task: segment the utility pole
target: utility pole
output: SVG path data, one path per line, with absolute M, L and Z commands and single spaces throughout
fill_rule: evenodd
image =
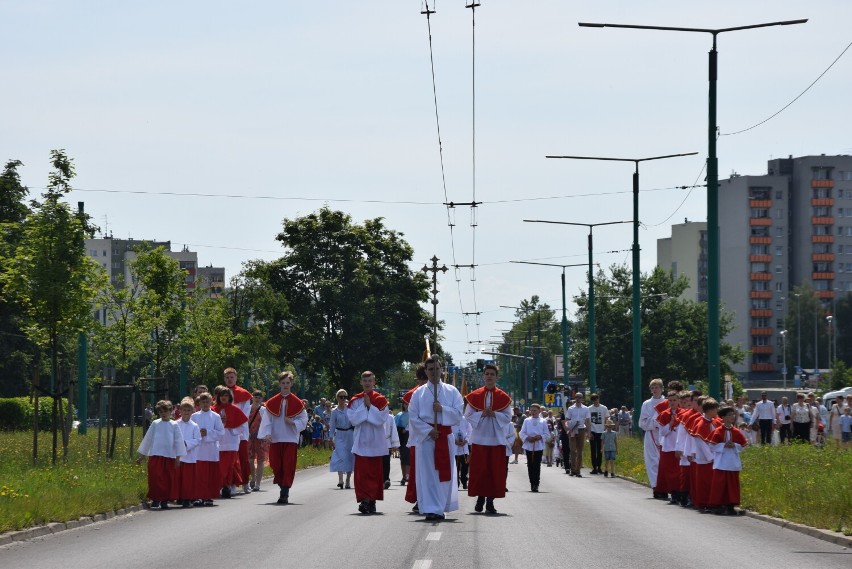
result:
M 437 287 L 437 273 L 440 271 L 444 273 L 448 272 L 448 267 L 445 265 L 438 267 L 439 258 L 435 255 L 430 259 L 432 262 L 432 266 L 424 265 L 421 270 L 425 274 L 431 273 L 432 288 L 431 292 L 432 296 L 431 302 L 433 306 L 433 319 L 432 336 L 436 347 L 438 338 L 437 335 L 437 306 L 439 302 L 437 299 L 437 295 L 439 291 Z

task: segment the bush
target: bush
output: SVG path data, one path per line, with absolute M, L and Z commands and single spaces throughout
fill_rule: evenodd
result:
M 21 431 L 32 430 L 34 403 L 27 397 L 18 397 L 14 398 L 0 398 L 0 430 L 7 431 Z M 39 401 L 39 429 L 45 431 L 51 429 L 51 417 L 53 401 L 50 397 L 41 397 Z M 67 407 L 68 399 L 62 399 L 62 405 Z

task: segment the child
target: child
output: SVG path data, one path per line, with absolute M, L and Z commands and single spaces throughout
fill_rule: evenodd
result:
M 687 454 L 693 473 L 692 482 L 690 486 L 691 496 L 694 507 L 702 513 L 711 513 L 708 502 L 710 485 L 712 481 L 714 456 L 713 449 L 708 441 L 714 430 L 714 420 L 717 416 L 719 405 L 715 399 L 708 397 L 702 403 L 703 415 L 693 422 L 691 433 L 691 447 Z
M 324 425 L 319 415 L 314 415 L 311 425 L 312 427 L 312 444 L 314 448 L 319 449 L 322 444 L 322 440 Z
M 224 429 L 220 415 L 212 411 L 212 395 L 204 390 L 197 398 L 200 410 L 192 415 L 192 421 L 198 425 L 201 441 L 196 450 L 196 485 L 199 496 L 194 505 L 212 506 L 214 497 L 218 496 L 220 489 L 219 449 L 218 441 L 224 433 Z
M 714 446 L 713 470 L 708 501 L 708 506 L 713 508 L 713 513 L 719 515 L 738 515 L 735 506 L 740 504 L 740 492 L 739 473 L 743 467 L 739 455 L 743 448 L 748 444 L 745 437 L 739 429 L 734 427 L 737 417 L 736 410 L 732 407 L 723 407 L 718 411 L 718 415 L 723 421 L 723 426 L 714 430 L 707 441 Z
M 168 501 L 178 499 L 177 470 L 180 465 L 180 457 L 186 454 L 186 449 L 180 429 L 172 419 L 173 407 L 171 401 L 161 400 L 156 405 L 155 409 L 160 418 L 152 422 L 145 435 L 138 449 L 140 456 L 135 462 L 140 465 L 144 456 L 148 456 L 148 497 L 152 500 L 151 509 L 168 509 Z
M 191 418 L 195 410 L 193 398 L 187 397 L 181 401 L 179 408 L 181 418 L 176 422 L 181 431 L 186 450 L 186 454 L 181 459 L 181 465 L 178 471 L 178 483 L 180 504 L 184 509 L 192 506 L 193 501 L 199 498 L 195 472 L 196 468 L 196 448 L 201 442 L 200 428 Z
M 258 437 L 258 433 L 261 420 L 260 408 L 264 406 L 263 393 L 255 389 L 249 414 L 249 444 L 248 453 L 250 468 L 250 488 L 253 492 L 259 490 L 264 471 L 264 467 L 268 456 L 269 442 Z
M 604 477 L 615 477 L 614 468 L 617 452 L 617 432 L 614 430 L 615 424 L 610 418 L 605 422 L 605 431 L 602 435 L 602 443 L 605 463 L 604 470 Z
M 852 405 L 846 405 L 844 413 L 840 418 L 841 435 L 842 439 L 843 448 L 848 449 L 852 444 Z
M 220 385 L 215 388 L 216 405 L 212 406 L 213 411 L 220 415 L 224 428 L 223 433 L 219 440 L 219 460 L 221 497 L 230 499 L 236 492 L 236 487 L 243 484 L 239 459 L 239 448 L 243 426 L 249 420 L 239 407 L 233 404 L 233 396 L 231 391 L 228 387 Z

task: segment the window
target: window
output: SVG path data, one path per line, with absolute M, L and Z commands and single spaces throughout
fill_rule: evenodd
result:
M 831 263 L 827 262 L 818 262 L 813 264 L 813 272 L 831 272 Z
M 838 263 L 837 268 L 837 272 L 841 273 L 844 272 L 844 263 Z
M 769 208 L 750 208 L 750 218 L 769 218 Z
M 769 290 L 769 281 L 751 281 L 751 290 L 756 291 L 764 291 Z
M 827 198 L 831 197 L 829 188 L 813 188 L 814 198 Z
M 842 190 L 841 188 L 839 191 L 838 189 L 838 198 L 842 199 L 845 197 L 843 188 Z
M 107 251 L 105 250 L 102 251 L 102 256 L 105 257 L 107 256 Z
M 775 194 L 776 200 L 782 200 L 783 198 L 783 190 L 776 190 L 776 196 Z
M 95 257 L 97 256 L 97 250 L 91 250 L 91 255 Z
M 784 215 L 784 210 L 780 208 L 779 208 L 775 210 L 775 218 L 778 219 L 782 219 Z
M 839 171 L 838 174 L 838 180 L 847 181 L 852 181 L 852 171 Z
M 775 269 L 775 273 L 778 274 L 783 274 L 783 266 L 781 265 L 776 265 Z
M 815 280 L 813 283 L 814 289 L 820 291 L 824 291 L 829 290 L 829 281 L 825 280 Z
M 783 254 L 783 246 L 776 246 L 775 249 L 775 255 L 778 256 L 782 256 Z
M 784 235 L 784 231 L 783 227 L 775 227 L 775 237 L 783 237 Z
M 755 255 L 765 255 L 769 254 L 769 246 L 764 244 L 752 244 L 750 247 L 750 254 Z
M 776 301 L 776 305 L 775 307 L 777 311 L 781 311 L 783 308 L 783 301 L 779 300 Z
M 813 180 L 831 180 L 831 169 L 823 167 L 813 168 Z
M 765 263 L 751 263 L 751 268 L 750 272 L 755 273 L 767 272 L 769 269 L 768 270 L 768 265 Z
M 832 244 L 828 243 L 817 243 L 813 245 L 813 253 L 820 254 L 831 253 Z M 842 253 L 842 245 L 839 245 L 840 252 Z
M 769 301 L 766 299 L 751 299 L 751 309 L 765 309 L 769 308 Z
M 838 208 L 838 214 L 837 212 L 838 217 L 843 217 L 844 215 L 844 208 L 840 207 L 842 208 Z
M 837 226 L 837 234 L 839 235 L 843 235 L 843 226 Z M 817 227 L 816 225 L 815 227 Z
M 779 292 L 782 292 L 783 290 L 783 283 L 781 282 L 776 282 L 775 285 L 775 290 Z
M 753 318 L 752 321 L 752 327 L 757 328 L 764 328 L 769 326 L 769 320 L 766 318 Z
M 830 235 L 830 227 L 826 225 L 813 225 L 813 235 Z
M 846 236 L 852 236 L 852 226 L 847 226 L 846 229 Z
M 766 200 L 771 199 L 771 187 L 749 187 L 749 199 L 756 200 Z
M 843 244 L 838 244 L 838 254 L 843 254 L 844 252 L 844 248 Z M 823 252 L 823 251 L 818 251 L 816 245 L 814 248 L 814 252 L 816 253 Z M 829 251 L 824 251 L 826 252 L 828 252 Z
M 768 345 L 768 339 L 770 339 L 766 336 L 753 336 L 752 339 L 752 345 L 755 346 L 764 346 Z
M 831 215 L 831 209 L 827 206 L 816 206 L 812 208 L 812 216 L 822 217 Z
M 776 320 L 776 329 L 780 330 L 784 328 L 784 323 L 783 319 L 780 318 Z M 781 335 L 777 336 L 780 341 L 781 339 Z
M 751 236 L 768 236 L 770 235 L 768 226 L 755 226 L 751 228 L 751 233 L 750 231 Z

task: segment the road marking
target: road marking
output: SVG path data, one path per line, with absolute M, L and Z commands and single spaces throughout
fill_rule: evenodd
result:
M 413 569 L 431 569 L 432 561 L 430 560 L 416 560 L 413 566 Z
M 441 536 L 441 532 L 431 532 L 426 536 L 426 541 L 439 541 Z

